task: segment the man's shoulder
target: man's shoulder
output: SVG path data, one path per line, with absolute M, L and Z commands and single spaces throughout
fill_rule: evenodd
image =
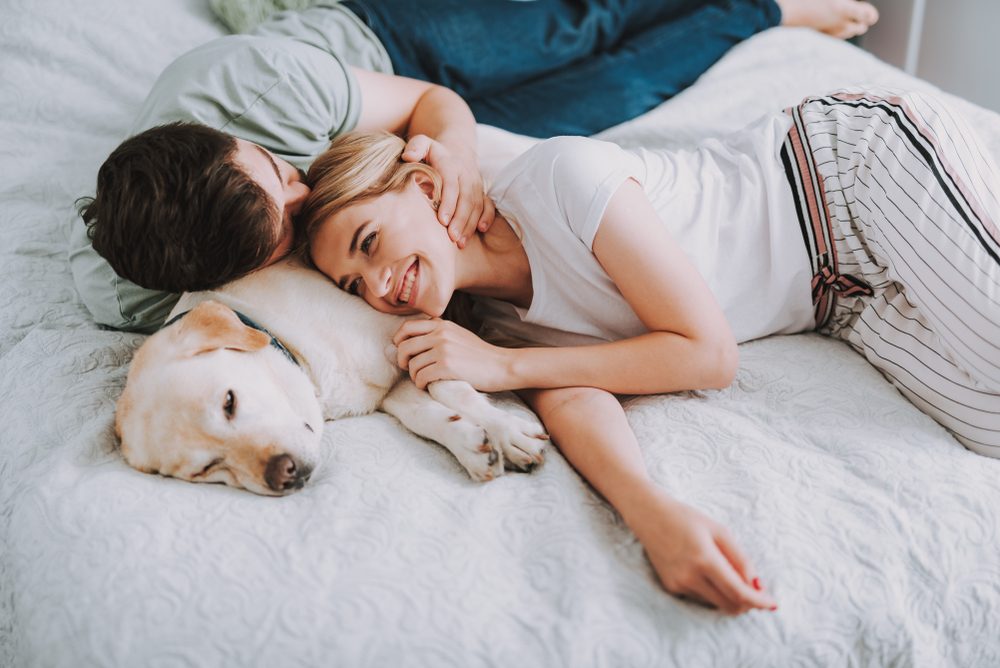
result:
M 362 69 L 389 74 L 394 73 L 388 53 L 378 38 L 365 23 L 352 12 L 338 2 L 323 2 L 304 10 L 280 12 L 258 26 L 251 34 L 263 36 L 288 37 L 333 54 L 348 65 Z
M 332 56 L 288 37 L 248 35 L 227 35 L 198 46 L 175 59 L 162 72 L 153 85 L 132 128 L 133 134 L 163 123 L 177 121 L 195 121 L 220 129 L 250 109 L 251 105 L 284 78 L 303 68 L 316 67 L 317 61 L 336 60 Z
M 284 156 L 280 135 L 276 146 L 259 140 L 280 125 L 284 128 L 304 126 L 311 136 L 321 136 L 325 143 L 333 136 L 352 129 L 360 111 L 359 90 L 350 68 L 354 67 L 392 74 L 392 67 L 387 52 L 369 28 L 352 13 L 337 3 L 326 3 L 303 11 L 278 13 L 248 34 L 225 35 L 191 49 L 168 65 L 154 84 L 130 132 L 134 134 L 163 123 L 178 121 L 196 121 L 264 145 Z M 281 122 L 277 126 L 265 114 Z M 254 126 L 263 123 L 260 133 Z
M 190 51 L 172 62 L 160 75 L 140 109 L 130 134 L 136 134 L 157 125 L 178 121 L 197 122 L 259 144 L 302 168 L 325 148 L 332 136 L 353 128 L 362 107 L 357 83 L 349 68 L 333 54 L 293 38 L 277 35 L 230 35 L 213 40 Z

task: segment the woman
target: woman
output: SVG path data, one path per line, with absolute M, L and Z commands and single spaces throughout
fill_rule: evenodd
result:
M 565 456 L 619 511 L 639 538 L 666 589 L 733 612 L 777 607 L 725 529 L 656 488 L 644 469 L 635 438 L 613 393 L 639 394 L 722 387 L 731 383 L 738 364 L 736 343 L 772 334 L 815 330 L 843 339 L 867 358 L 911 401 L 950 430 L 967 448 L 992 457 L 1000 454 L 1000 177 L 969 129 L 942 103 L 919 96 L 869 93 L 814 97 L 722 141 L 710 140 L 694 151 L 625 151 L 611 144 L 580 138 L 558 138 L 538 145 L 511 163 L 489 190 L 498 212 L 493 224 L 460 250 L 450 242 L 433 216 L 438 182 L 430 167 L 399 162 L 403 142 L 389 136 L 354 135 L 337 140 L 309 171 L 313 192 L 302 213 L 317 268 L 379 310 L 433 316 L 407 322 L 396 335 L 399 362 L 421 387 L 440 378 L 462 378 L 483 391 L 516 389 L 537 412 Z M 488 341 L 518 341 L 519 348 L 501 348 L 440 317 L 456 292 L 471 296 Z

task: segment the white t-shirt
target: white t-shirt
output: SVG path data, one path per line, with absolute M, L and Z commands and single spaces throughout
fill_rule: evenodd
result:
M 580 345 L 633 337 L 648 331 L 594 256 L 591 246 L 609 200 L 628 177 L 639 182 L 670 232 L 706 280 L 718 300 L 739 342 L 772 334 L 799 332 L 813 328 L 809 259 L 778 153 L 791 122 L 786 114 L 775 114 L 723 140 L 708 140 L 694 150 L 625 150 L 613 144 L 579 137 L 558 137 L 538 144 L 508 165 L 497 177 L 489 191 L 498 209 L 520 234 L 532 273 L 533 299 L 528 310 L 494 299 L 476 299 L 477 313 L 486 321 L 486 338 L 514 339 L 533 344 L 557 346 Z

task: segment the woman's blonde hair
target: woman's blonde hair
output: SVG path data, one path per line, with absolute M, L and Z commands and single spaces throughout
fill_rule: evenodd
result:
M 299 251 L 305 261 L 311 265 L 308 248 L 320 225 L 335 213 L 362 200 L 403 189 L 411 176 L 422 172 L 433 180 L 433 201 L 435 208 L 440 199 L 442 183 L 439 173 L 427 164 L 402 161 L 401 156 L 406 144 L 404 140 L 386 131 L 354 131 L 337 137 L 325 152 L 319 156 L 309 169 L 305 180 L 312 190 L 298 216 L 298 226 L 305 238 Z M 455 293 L 443 316 L 473 331 L 478 330 L 480 322 L 473 316 L 470 297 L 462 293 Z
M 319 226 L 332 215 L 352 204 L 390 192 L 402 190 L 412 175 L 422 173 L 430 177 L 434 183 L 433 198 L 434 204 L 440 200 L 441 178 L 433 168 L 423 163 L 402 161 L 401 156 L 406 144 L 404 140 L 386 131 L 354 131 L 337 137 L 310 167 L 305 180 L 312 189 L 299 214 L 299 224 L 307 244 L 313 239 Z

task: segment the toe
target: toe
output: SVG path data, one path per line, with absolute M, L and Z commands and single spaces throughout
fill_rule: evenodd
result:
M 861 23 L 856 21 L 847 21 L 835 31 L 829 33 L 836 38 L 846 40 L 862 34 L 867 31 L 867 25 Z
M 868 2 L 859 1 L 853 3 L 849 16 L 852 22 L 860 24 L 863 30 L 864 30 L 877 22 L 879 17 L 877 9 Z
M 849 34 L 847 38 L 852 38 L 864 34 L 869 29 L 869 24 L 855 21 L 848 23 L 846 30 Z
M 853 37 L 857 34 L 854 30 L 853 26 L 856 25 L 852 22 L 848 22 L 831 34 L 835 38 L 843 40 L 849 39 Z

